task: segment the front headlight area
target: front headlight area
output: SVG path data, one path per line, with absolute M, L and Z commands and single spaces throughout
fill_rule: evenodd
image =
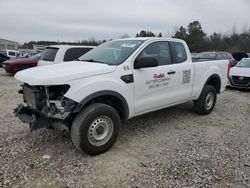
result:
M 65 97 L 64 96 L 69 89 L 70 89 L 70 85 L 66 85 L 44 86 L 30 86 L 26 84 L 23 85 L 23 91 L 22 89 L 24 101 L 26 103 L 33 108 L 39 113 L 45 116 L 45 117 L 59 119 L 66 119 L 77 103 Z

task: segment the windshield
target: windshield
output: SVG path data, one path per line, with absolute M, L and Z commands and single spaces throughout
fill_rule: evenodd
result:
M 250 59 L 244 59 L 240 61 L 236 66 L 239 67 L 250 68 Z
M 102 63 L 110 65 L 118 65 L 122 63 L 144 42 L 144 40 L 120 40 L 118 41 L 110 41 L 100 45 L 77 59 L 81 61 L 86 61 Z
M 198 54 L 197 57 L 203 59 L 216 59 L 216 53 L 210 52 L 202 52 Z

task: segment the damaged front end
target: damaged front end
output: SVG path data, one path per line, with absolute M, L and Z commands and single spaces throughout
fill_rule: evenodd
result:
M 69 90 L 70 86 L 69 85 L 49 86 L 31 86 L 25 83 L 19 93 L 23 94 L 23 99 L 26 105 L 21 104 L 13 111 L 16 115 L 22 122 L 29 123 L 31 130 L 42 128 L 50 128 L 59 130 L 66 133 L 69 131 L 68 123 L 73 111 L 77 104 L 76 102 L 63 96 Z

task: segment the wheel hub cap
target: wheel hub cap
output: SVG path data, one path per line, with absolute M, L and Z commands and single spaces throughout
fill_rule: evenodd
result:
M 111 119 L 109 117 L 105 116 L 101 116 L 101 117 L 96 118 L 91 124 L 88 131 L 88 139 L 91 144 L 95 146 L 101 146 L 107 143 L 111 137 L 113 133 L 113 123 Z
M 206 110 L 208 110 L 213 106 L 214 102 L 214 93 L 211 92 L 209 93 L 208 94 L 205 101 L 205 106 Z

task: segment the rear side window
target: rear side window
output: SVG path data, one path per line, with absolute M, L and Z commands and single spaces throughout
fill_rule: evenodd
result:
M 16 53 L 15 52 L 11 52 L 11 51 L 7 53 L 11 56 L 16 56 Z
M 181 63 L 187 60 L 187 56 L 185 48 L 183 44 L 179 42 L 170 42 L 170 45 L 172 54 L 172 58 L 174 63 Z
M 48 61 L 52 61 L 53 62 L 57 53 L 59 49 L 57 48 L 49 48 L 51 47 L 47 48 L 43 51 L 42 57 L 41 55 L 41 60 Z
M 64 57 L 64 61 L 71 61 L 75 60 L 84 54 L 92 49 L 93 48 L 71 48 L 67 50 Z

